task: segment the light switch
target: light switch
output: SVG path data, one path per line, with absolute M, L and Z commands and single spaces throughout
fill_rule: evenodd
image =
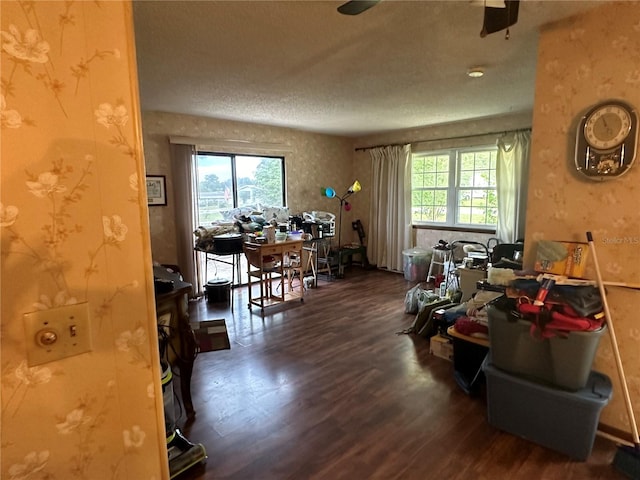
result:
M 27 360 L 30 367 L 91 351 L 92 345 L 88 303 L 82 303 L 24 314 L 24 321 L 27 351 Z

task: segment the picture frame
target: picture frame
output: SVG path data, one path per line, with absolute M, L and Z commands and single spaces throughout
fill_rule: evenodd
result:
M 163 175 L 146 175 L 146 184 L 148 203 L 149 206 L 167 206 L 166 183 L 166 177 Z

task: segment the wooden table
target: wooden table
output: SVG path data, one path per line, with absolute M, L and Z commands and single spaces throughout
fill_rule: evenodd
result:
M 188 298 L 192 290 L 192 285 L 181 280 L 180 275 L 173 273 L 162 267 L 154 267 L 154 277 L 173 281 L 173 289 L 165 293 L 156 293 L 156 310 L 159 326 L 168 326 L 166 330 L 169 336 L 166 355 L 171 366 L 179 368 L 180 386 L 181 395 L 188 421 L 195 417 L 190 386 L 197 346 L 195 336 L 190 324 L 188 309 Z
M 244 252 L 247 259 L 248 284 L 249 300 L 248 307 L 259 306 L 263 313 L 265 307 L 296 299 L 304 300 L 304 286 L 302 281 L 304 268 L 302 261 L 303 240 L 292 240 L 283 242 L 267 243 L 244 242 Z M 252 279 L 258 279 L 260 293 L 258 297 L 253 296 L 253 286 L 256 282 Z M 273 284 L 273 274 L 278 274 L 281 283 L 274 289 Z M 297 274 L 300 280 L 297 292 L 293 285 L 293 277 Z M 265 257 L 274 257 L 275 265 L 271 265 L 265 261 Z M 292 257 L 297 257 L 297 263 L 289 262 Z

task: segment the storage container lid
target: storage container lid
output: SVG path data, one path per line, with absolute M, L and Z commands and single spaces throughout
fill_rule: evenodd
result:
M 419 247 L 414 247 L 414 248 L 403 250 L 403 255 L 408 256 L 428 256 L 430 253 L 430 251 L 424 249 Z
M 609 402 L 612 392 L 612 386 L 610 378 L 605 374 L 595 371 L 591 371 L 585 387 L 577 391 L 569 391 L 514 375 L 503 371 L 491 364 L 489 354 L 482 365 L 482 369 L 487 376 L 509 381 L 516 385 L 524 386 L 534 389 L 539 393 L 554 397 L 558 399 L 564 398 L 574 402 L 586 404 L 599 404 L 603 407 Z

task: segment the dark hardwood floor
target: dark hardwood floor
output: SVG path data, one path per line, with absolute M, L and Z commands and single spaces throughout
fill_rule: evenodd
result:
M 411 324 L 414 315 L 404 314 L 404 295 L 412 285 L 401 275 L 351 267 L 343 279 L 319 283 L 318 288 L 307 290 L 304 301 L 266 310 L 264 318 L 254 306 L 253 313 L 248 309 L 246 287 L 235 289 L 235 312 L 202 300 L 191 302 L 192 321 L 225 318 L 232 349 L 202 353 L 196 358 L 192 387 L 196 418 L 191 424 L 179 424 L 189 440 L 205 444 L 209 460 L 180 476 L 179 480 L 268 479 L 546 479 L 569 480 L 625 478 L 611 465 L 616 448 L 612 442 L 597 436 L 591 457 L 585 462 L 572 461 L 566 456 L 495 429 L 487 423 L 485 395 L 468 396 L 454 383 L 452 363 L 429 354 L 428 341 L 417 336 L 395 334 Z

